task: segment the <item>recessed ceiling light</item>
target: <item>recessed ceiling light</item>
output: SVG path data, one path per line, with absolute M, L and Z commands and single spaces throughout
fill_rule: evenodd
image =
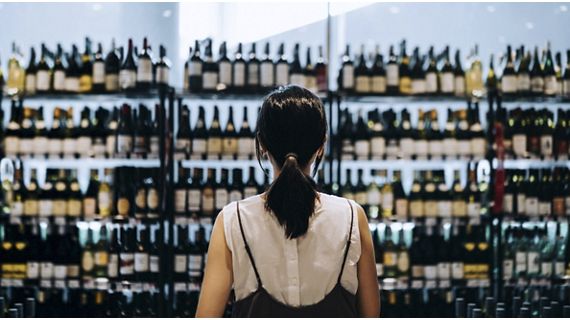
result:
M 168 18 L 172 15 L 172 11 L 170 10 L 166 10 L 162 12 L 164 13 L 162 14 L 164 18 Z

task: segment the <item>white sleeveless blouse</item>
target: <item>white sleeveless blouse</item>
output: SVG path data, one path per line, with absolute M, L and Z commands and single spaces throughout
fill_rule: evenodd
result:
M 321 301 L 336 285 L 344 256 L 350 227 L 351 211 L 348 200 L 342 198 L 320 193 L 320 201 L 316 202 L 314 215 L 310 219 L 309 228 L 306 234 L 296 239 L 286 239 L 283 228 L 272 213 L 265 211 L 263 199 L 258 195 L 240 201 L 239 206 L 244 232 L 264 288 L 278 301 L 293 306 L 311 305 Z M 240 300 L 257 290 L 257 279 L 247 254 L 240 230 L 235 201 L 223 208 L 224 229 L 227 245 L 232 255 L 234 290 L 236 299 Z M 341 280 L 341 285 L 354 295 L 358 289 L 357 265 L 361 252 L 361 247 L 356 204 L 351 200 L 354 216 L 350 247 Z

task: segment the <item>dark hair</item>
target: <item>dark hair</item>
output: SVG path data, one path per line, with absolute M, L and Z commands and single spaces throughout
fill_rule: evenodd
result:
M 260 145 L 264 147 L 281 169 L 280 173 L 267 190 L 265 208 L 273 212 L 281 225 L 285 227 L 285 233 L 288 238 L 296 238 L 303 235 L 307 232 L 310 218 L 314 212 L 315 201 L 318 196 L 315 183 L 311 176 L 307 176 L 303 171 L 317 151 L 323 146 L 326 140 L 327 124 L 322 102 L 316 95 L 304 88 L 292 85 L 277 88 L 264 99 L 257 121 L 255 142 L 257 158 L 261 166 L 260 155 Z M 323 155 L 317 155 L 314 166 L 316 171 Z

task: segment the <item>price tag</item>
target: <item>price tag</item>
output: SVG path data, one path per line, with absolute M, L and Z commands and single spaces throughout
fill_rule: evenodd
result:
M 4 279 L 1 279 L 0 283 L 3 288 L 4 288 L 12 286 L 12 282 L 11 279 L 7 279 L 3 278 Z
M 69 280 L 68 283 L 68 287 L 72 289 L 78 289 L 80 287 L 80 283 L 79 280 Z
M 54 219 L 54 223 L 57 225 L 64 225 L 66 224 L 66 220 L 65 217 L 55 217 Z
M 132 283 L 131 287 L 134 292 L 142 292 L 143 288 L 143 287 L 142 283 L 138 282 L 134 282 L 136 283 Z
M 452 285 L 450 285 L 450 281 L 448 280 L 440 280 L 439 283 L 439 288 L 448 288 Z
M 411 287 L 414 289 L 422 289 L 424 287 L 424 283 L 423 280 L 412 280 Z
M 188 286 L 188 291 L 193 291 L 195 292 L 200 291 L 200 285 L 197 283 L 189 283 Z
M 45 288 L 50 288 L 52 287 L 52 283 L 51 280 L 40 280 L 40 287 Z
M 19 288 L 24 287 L 24 284 L 22 279 L 13 279 L 12 282 L 12 287 Z
M 174 223 L 177 225 L 185 225 L 189 222 L 188 221 L 186 217 L 175 217 Z
M 471 288 L 475 288 L 479 286 L 479 284 L 478 280 L 474 279 L 470 279 L 468 280 L 467 281 L 466 286 Z
M 187 291 L 187 287 L 186 283 L 175 283 L 174 286 L 174 291 L 176 292 Z
M 93 279 L 85 279 L 84 282 L 83 287 L 86 289 L 95 289 L 95 284 Z
M 398 279 L 396 287 L 397 289 L 401 289 L 403 290 L 408 289 L 408 283 L 407 279 Z
M 425 288 L 430 289 L 436 288 L 437 287 L 436 282 L 435 280 L 427 280 L 425 283 Z
M 96 282 L 96 286 L 97 290 L 108 290 L 108 288 L 109 284 L 108 279 L 103 278 L 99 278 L 94 282 Z
M 479 280 L 479 286 L 482 287 L 488 287 L 490 286 L 490 282 L 489 279 L 481 279 L 483 280 Z
M 64 289 L 66 286 L 65 280 L 55 280 L 54 284 L 55 288 L 57 288 Z

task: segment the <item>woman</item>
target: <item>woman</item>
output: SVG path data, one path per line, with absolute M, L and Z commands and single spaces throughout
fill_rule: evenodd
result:
M 317 192 L 317 187 L 310 175 L 311 165 L 317 168 L 323 156 L 327 130 L 327 125 L 323 105 L 319 98 L 306 89 L 296 86 L 286 86 L 274 91 L 265 98 L 257 122 L 256 148 L 258 161 L 263 153 L 269 158 L 274 170 L 274 181 L 265 193 L 226 206 L 216 220 L 212 233 L 204 279 L 196 316 L 201 317 L 222 317 L 232 286 L 236 297 L 231 315 L 241 317 L 315 317 L 319 316 L 338 317 L 379 317 L 379 298 L 373 246 L 367 220 L 363 209 L 353 201 Z

